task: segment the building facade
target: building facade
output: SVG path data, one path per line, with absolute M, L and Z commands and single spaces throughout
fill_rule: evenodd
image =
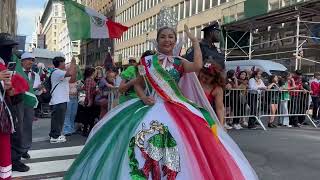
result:
M 115 41 L 115 57 L 116 61 L 120 61 L 125 64 L 127 63 L 127 58 L 130 56 L 140 57 L 141 54 L 148 49 L 153 48 L 153 45 L 149 39 L 156 39 L 157 19 L 160 9 L 164 6 L 171 7 L 176 14 L 179 22 L 177 27 L 178 39 L 185 39 L 186 42 L 183 48 L 184 52 L 191 44 L 190 40 L 186 38 L 183 28 L 184 24 L 187 24 L 194 35 L 200 39 L 203 35 L 201 29 L 214 21 L 222 21 L 223 10 L 232 5 L 239 2 L 243 2 L 245 0 L 169 0 L 171 1 L 163 0 L 137 0 L 133 1 L 123 0 L 116 0 L 116 21 L 122 23 L 130 28 L 122 37 L 121 39 Z M 235 16 L 240 16 L 244 13 L 240 11 Z
M 67 64 L 69 61 L 70 63 L 73 56 L 78 57 L 78 56 L 80 53 L 80 41 L 71 41 L 69 35 L 68 27 L 66 22 L 62 27 L 62 28 L 59 34 L 59 51 L 63 53 L 65 56 Z
M 11 33 L 9 34 L 15 35 L 17 30 L 17 24 L 16 5 L 16 0 L 1 0 L 0 3 L 0 32 Z
M 80 49 L 80 65 L 83 67 L 88 66 L 92 66 L 103 65 L 104 63 L 105 58 L 107 57 L 107 53 L 109 53 L 113 54 L 113 40 L 111 39 L 88 39 L 90 40 L 86 40 L 82 41 Z M 103 0 L 99 1 L 93 0 L 81 0 L 82 4 L 87 6 L 93 9 L 111 19 L 114 19 L 115 9 L 115 3 L 111 0 Z

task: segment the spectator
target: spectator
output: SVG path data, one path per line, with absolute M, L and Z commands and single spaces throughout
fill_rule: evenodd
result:
M 232 112 L 234 116 L 239 116 L 240 112 L 239 108 L 238 110 L 237 108 L 240 101 L 238 98 L 240 94 L 241 93 L 237 90 L 238 86 L 238 81 L 236 77 L 236 74 L 234 70 L 230 70 L 227 72 L 226 87 L 226 106 L 228 109 L 228 113 L 230 113 Z M 233 122 L 232 123 L 234 128 L 237 129 L 242 129 L 241 125 L 240 124 L 240 118 L 233 118 Z M 225 128 L 228 129 L 232 129 L 232 127 L 228 124 L 231 124 L 231 122 L 226 122 L 225 124 Z
M 290 85 L 292 86 L 294 81 L 295 90 L 300 90 L 299 92 L 295 91 L 290 93 L 291 97 L 291 99 L 289 105 L 290 114 L 305 114 L 305 112 L 303 112 L 303 105 L 302 107 L 304 100 L 303 93 L 300 91 L 303 90 L 302 76 L 302 72 L 300 70 L 296 70 L 293 76 L 293 78 Z M 289 117 L 290 125 L 292 125 L 295 127 L 301 127 L 301 124 L 298 122 L 304 121 L 304 116 L 291 116 Z
M 80 82 L 70 82 L 69 80 L 69 96 L 70 100 L 67 104 L 67 110 L 65 116 L 63 132 L 65 136 L 71 136 L 74 132 L 75 134 L 75 120 L 78 108 L 78 91 L 80 90 L 81 86 L 79 83 Z
M 240 89 L 247 89 L 248 87 L 248 80 L 249 82 L 248 77 L 248 75 L 246 71 L 241 71 L 238 76 L 238 85 Z
M 317 73 L 314 73 L 314 78 L 316 78 L 311 81 L 311 93 L 313 105 L 313 111 L 312 116 L 315 121 L 319 121 L 320 119 L 320 111 L 318 111 L 320 103 L 320 74 L 319 72 L 315 72 Z
M 114 82 L 116 77 L 116 73 L 112 71 L 108 71 L 106 77 L 101 79 L 98 83 L 99 91 L 98 95 L 95 97 L 95 101 L 98 106 L 100 106 L 100 119 L 104 118 L 103 117 L 107 112 L 110 107 L 107 106 L 111 105 L 112 106 L 109 101 L 110 101 L 111 96 L 113 96 L 112 90 L 116 89 L 115 84 Z
M 51 75 L 51 80 L 52 88 L 51 90 L 52 96 L 51 100 L 49 104 L 52 106 L 51 123 L 51 130 L 49 135 L 50 137 L 50 143 L 61 143 L 66 141 L 65 135 L 61 135 L 64 125 L 65 115 L 67 108 L 67 102 L 69 102 L 69 82 L 73 83 L 76 79 L 76 62 L 74 58 L 72 60 L 69 68 L 65 71 L 65 58 L 61 57 L 55 57 L 53 60 L 53 64 L 55 67 Z
M 209 60 L 205 62 L 207 62 L 201 70 L 199 74 L 199 80 L 204 91 L 210 103 L 213 107 L 222 126 L 223 124 L 224 126 L 224 112 L 223 93 L 223 89 L 225 84 L 223 75 L 223 71 L 221 67 L 217 64 L 216 64 L 212 61 Z
M 32 143 L 32 127 L 33 121 L 35 117 L 35 113 L 34 109 L 38 102 L 37 101 L 35 96 L 37 92 L 37 91 L 41 91 L 41 85 L 40 76 L 35 72 L 32 69 L 35 59 L 34 55 L 30 53 L 26 52 L 27 53 L 22 54 L 21 59 L 22 70 L 24 71 L 23 77 L 24 77 L 27 82 L 28 80 L 29 86 L 29 92 L 35 99 L 35 101 L 29 101 L 30 97 L 23 96 L 23 105 L 18 108 L 17 111 L 22 117 L 22 121 L 17 123 L 19 123 L 19 128 L 17 128 L 17 131 L 22 131 L 18 133 L 17 132 L 13 139 L 15 139 L 20 145 L 15 147 L 15 152 L 16 156 L 25 158 L 26 159 L 30 159 L 30 154 L 29 156 L 28 152 L 31 147 Z
M 280 90 L 278 82 L 278 76 L 274 75 L 272 75 L 269 80 L 269 84 L 267 88 L 267 89 L 271 90 L 269 94 L 271 99 L 270 98 L 270 103 L 271 115 L 268 123 L 268 127 L 270 128 L 274 128 L 278 127 L 274 124 L 275 116 L 278 110 L 279 98 L 279 90 Z
M 96 112 L 96 107 L 94 101 L 98 91 L 97 92 L 96 85 L 97 85 L 94 79 L 96 75 L 95 70 L 94 68 L 89 67 L 85 69 L 84 76 L 85 81 L 84 85 L 85 93 L 85 100 L 84 104 L 85 108 L 85 116 L 83 124 L 83 130 L 82 134 L 87 137 L 89 134 L 94 125 L 95 119 L 97 115 Z
M 13 94 L 12 84 L 10 82 L 11 74 L 6 70 L 0 70 L 0 96 L 4 98 L 0 102 L 1 111 L 0 122 L 0 180 L 10 180 L 11 178 L 12 170 L 26 171 L 30 168 L 20 161 L 12 166 L 11 153 L 11 149 L 10 136 L 13 131 L 12 121 L 16 118 L 16 114 L 12 111 L 12 117 L 10 116 L 10 112 L 13 108 L 12 100 L 10 96 Z M 18 43 L 14 41 L 11 35 L 7 33 L 0 33 L 0 64 L 5 67 L 6 67 L 12 56 L 12 50 Z
M 295 88 L 296 87 L 289 87 L 289 82 L 291 81 L 292 77 L 293 76 L 289 73 L 287 73 L 282 79 L 279 84 L 281 88 L 281 95 L 280 99 L 281 101 L 280 108 L 281 114 L 289 114 L 288 107 L 288 103 L 290 99 L 289 90 L 291 90 Z M 286 127 L 291 127 L 293 126 L 289 125 L 289 116 L 281 116 L 279 120 L 279 125 L 288 126 Z
M 250 115 L 256 116 L 257 115 L 258 103 L 258 96 L 261 92 L 261 90 L 265 90 L 267 88 L 262 80 L 262 71 L 259 69 L 253 73 L 253 77 L 249 80 L 249 92 L 248 103 L 250 107 Z M 249 118 L 248 127 L 250 129 L 255 129 L 257 128 L 255 124 L 256 120 L 255 117 L 251 117 Z
M 248 108 L 249 110 L 247 103 L 248 94 L 247 93 L 249 78 L 248 80 L 248 75 L 246 71 L 240 71 L 239 75 L 238 76 L 238 88 L 243 90 L 240 93 L 239 100 L 240 102 L 238 107 L 240 108 L 240 114 L 242 115 L 246 115 L 248 112 Z M 244 126 L 248 127 L 248 123 L 246 119 L 247 118 L 241 118 L 240 123 L 241 125 L 242 123 L 241 127 Z

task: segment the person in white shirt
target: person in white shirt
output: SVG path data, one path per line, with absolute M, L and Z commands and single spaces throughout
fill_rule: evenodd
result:
M 259 69 L 253 73 L 253 77 L 249 80 L 249 99 L 248 103 L 250 107 L 250 115 L 255 115 L 257 114 L 258 104 L 258 94 L 262 93 L 261 92 L 261 90 L 265 90 L 267 88 L 264 83 L 262 79 L 262 74 L 263 72 Z M 251 117 L 249 118 L 248 127 L 250 129 L 256 129 L 255 121 L 256 121 L 255 117 Z
M 70 66 L 66 71 L 65 64 L 65 58 L 61 57 L 55 57 L 53 60 L 53 64 L 55 68 L 51 75 L 51 82 L 52 86 L 51 91 L 52 97 L 49 105 L 53 106 L 52 107 L 51 122 L 51 129 L 49 134 L 50 138 L 50 143 L 59 143 L 66 141 L 65 135 L 61 135 L 63 126 L 64 124 L 65 116 L 67 108 L 67 102 L 69 102 L 69 82 L 72 83 L 76 81 L 76 61 L 73 57 Z

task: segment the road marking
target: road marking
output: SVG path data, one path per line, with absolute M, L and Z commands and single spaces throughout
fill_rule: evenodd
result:
M 21 179 L 19 178 L 33 179 L 37 177 L 47 177 L 40 179 L 55 180 L 61 180 L 63 175 L 69 168 L 75 159 L 73 158 L 80 153 L 84 146 L 74 146 L 70 147 L 56 148 L 36 150 L 29 151 L 30 157 L 31 155 L 31 160 L 26 160 L 25 162 L 31 169 L 27 172 L 19 172 L 13 171 L 13 178 Z
M 13 173 L 13 177 L 23 177 L 28 176 L 45 174 L 50 173 L 62 172 L 67 171 L 69 167 L 70 167 L 74 160 L 75 159 L 68 159 L 66 160 L 52 161 L 35 163 L 27 164 L 30 168 L 31 169 L 27 172 L 15 172 Z
M 75 155 L 80 153 L 84 146 L 71 146 L 73 147 L 57 148 L 47 149 L 35 150 L 29 151 L 29 153 L 32 159 L 36 159 L 50 157 L 64 156 L 71 155 Z

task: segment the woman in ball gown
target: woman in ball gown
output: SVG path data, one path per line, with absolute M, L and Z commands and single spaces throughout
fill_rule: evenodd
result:
M 247 179 L 252 180 L 257 179 L 256 174 L 237 146 L 222 129 L 217 119 L 213 118 L 208 111 L 186 98 L 182 93 L 178 85 L 179 80 L 184 74 L 199 71 L 202 67 L 202 56 L 198 40 L 189 31 L 187 25 L 184 30 L 192 43 L 195 50 L 193 63 L 177 56 L 173 56 L 173 52 L 177 39 L 176 31 L 170 27 L 163 27 L 159 29 L 157 34 L 158 54 L 143 58 L 139 67 L 139 82 L 134 86 L 139 98 L 130 100 L 118 106 L 112 110 L 94 127 L 84 148 L 66 174 L 64 179 L 81 180 L 141 180 L 146 179 L 159 180 L 163 179 L 174 180 L 242 180 Z

